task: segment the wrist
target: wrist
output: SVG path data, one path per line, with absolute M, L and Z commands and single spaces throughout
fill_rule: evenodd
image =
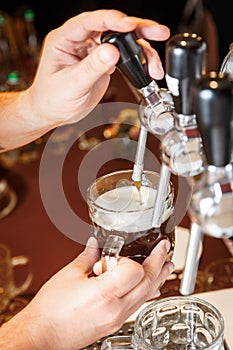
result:
M 58 348 L 55 344 L 56 344 L 56 335 L 54 329 L 43 315 L 38 315 L 34 312 L 30 313 L 30 304 L 28 306 L 17 314 L 11 319 L 0 327 L 0 349 L 9 350 L 50 350 L 54 350 Z
M 9 350 L 16 350 L 14 349 L 23 350 L 40 350 L 35 344 L 32 339 L 28 330 L 28 325 L 29 319 L 25 318 L 24 310 L 20 312 L 7 322 L 1 326 L 0 331 L 0 349 Z
M 21 91 L 18 100 L 19 100 L 18 105 L 18 109 L 21 117 L 25 124 L 26 131 L 33 134 L 38 134 L 38 137 L 53 129 L 59 125 L 53 120 L 49 120 L 46 116 L 38 101 L 40 101 L 40 99 L 34 96 L 35 93 L 31 91 L 31 88 L 26 89 L 28 90 Z

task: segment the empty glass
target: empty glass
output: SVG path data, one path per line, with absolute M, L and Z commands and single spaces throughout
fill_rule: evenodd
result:
M 134 331 L 132 337 L 127 336 L 123 337 L 119 336 L 110 337 L 105 340 L 102 345 L 102 350 L 121 349 L 147 350 L 158 349 L 174 350 L 177 349 L 194 350 L 198 349 L 213 350 L 224 349 L 223 345 L 224 329 L 224 321 L 222 316 L 218 310 L 211 304 L 201 299 L 194 297 L 171 297 L 159 300 L 150 304 L 141 311 L 137 317 L 135 322 Z
M 30 262 L 29 257 L 24 255 L 16 256 L 11 256 L 11 252 L 9 248 L 4 244 L 0 244 L 0 314 L 5 312 L 5 311 L 14 298 L 19 295 L 26 291 L 30 285 L 32 280 L 32 274 L 29 262 Z M 18 285 L 16 285 L 15 280 L 15 276 L 14 272 L 15 268 L 20 266 L 27 266 L 27 273 L 24 281 Z
M 227 258 L 221 259 L 214 261 L 207 265 L 203 273 L 204 273 L 205 281 L 205 288 L 207 291 L 210 290 L 216 290 L 226 288 L 233 288 L 233 257 L 231 258 Z

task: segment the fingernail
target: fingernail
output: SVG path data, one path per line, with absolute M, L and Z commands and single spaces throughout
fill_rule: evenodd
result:
M 158 289 L 154 294 L 154 298 L 156 298 L 160 296 L 161 294 L 161 293 Z
M 169 262 L 169 274 L 171 274 L 175 269 L 175 265 L 171 262 Z
M 163 286 L 166 281 L 162 281 L 158 287 L 159 291 L 160 290 L 162 286 Z
M 168 253 L 171 247 L 171 245 L 169 241 L 167 240 L 165 240 L 165 246 L 167 253 Z
M 165 246 L 166 251 L 169 252 L 171 246 L 169 241 L 166 239 L 163 240 L 158 243 L 159 244 L 164 244 Z M 151 255 L 157 254 L 157 245 L 153 248 L 153 249 L 150 254 Z
M 115 62 L 118 58 L 118 53 L 114 50 L 112 50 L 112 48 L 104 46 L 105 47 L 100 47 L 99 52 L 99 58 L 102 63 L 106 64 L 110 64 L 114 65 Z
M 94 237 L 90 237 L 87 241 L 86 246 L 89 247 L 97 247 L 98 245 L 97 241 Z
M 164 76 L 164 70 L 161 62 L 157 62 L 155 66 L 156 67 L 151 67 L 150 69 L 150 73 L 154 78 L 158 79 L 162 79 Z

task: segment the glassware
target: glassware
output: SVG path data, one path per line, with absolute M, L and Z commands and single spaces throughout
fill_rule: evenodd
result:
M 205 284 L 205 288 L 207 291 L 212 290 L 214 290 L 226 288 L 233 288 L 233 257 L 231 258 L 227 258 L 221 259 L 214 261 L 207 265 L 203 272 L 204 276 Z
M 4 312 L 13 299 L 27 290 L 31 283 L 32 279 L 32 273 L 29 266 L 29 258 L 23 255 L 19 256 L 12 256 L 9 248 L 5 244 L 0 244 L 0 314 Z M 23 266 L 27 264 L 28 268 L 27 275 L 23 283 L 17 286 L 15 283 L 14 274 L 14 268 L 18 266 Z
M 181 349 L 198 350 L 196 349 L 215 350 L 224 349 L 223 343 L 224 331 L 224 321 L 222 316 L 218 310 L 211 304 L 201 299 L 194 297 L 169 297 L 152 303 L 147 306 L 140 312 L 135 321 L 134 330 L 132 337 L 128 336 L 116 336 L 105 339 L 102 345 L 102 350 L 129 349 L 139 350 L 166 349 L 172 350 Z
M 123 170 L 108 174 L 94 181 L 87 190 L 87 200 L 89 213 L 93 226 L 92 234 L 97 238 L 101 250 L 105 245 L 108 238 L 108 251 L 117 248 L 120 251 L 121 247 L 116 247 L 117 241 L 117 237 L 119 237 L 119 244 L 124 244 L 120 254 L 129 257 L 141 263 L 142 263 L 159 241 L 165 238 L 171 242 L 171 255 L 174 249 L 174 242 L 175 238 L 174 227 L 174 218 L 173 214 L 174 206 L 174 193 L 172 184 L 170 182 L 166 200 L 162 223 L 160 227 L 153 227 L 152 224 L 156 195 L 156 191 L 159 180 L 159 174 L 151 171 L 144 171 L 142 184 L 139 192 L 132 179 L 133 170 Z
M 17 195 L 15 191 L 10 185 L 8 182 L 5 169 L 0 165 L 0 219 L 1 219 L 8 215 L 12 212 L 15 207 L 17 203 Z

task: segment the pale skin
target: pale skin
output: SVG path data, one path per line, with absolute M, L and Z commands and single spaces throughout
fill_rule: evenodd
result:
M 105 93 L 119 57 L 118 49 L 109 44 L 99 45 L 101 33 L 108 29 L 125 32 L 136 30 L 148 60 L 149 74 L 156 79 L 162 79 L 163 71 L 158 55 L 144 39 L 157 40 L 166 40 L 170 34 L 168 28 L 153 21 L 129 17 L 118 11 L 99 10 L 94 12 L 84 13 L 69 20 L 61 27 L 49 33 L 45 40 L 37 73 L 34 81 L 28 89 L 19 93 L 0 93 L 0 144 L 3 151 L 18 147 L 32 141 L 57 126 L 78 121 L 90 112 L 98 103 Z M 159 289 L 174 268 L 172 262 L 165 262 L 170 245 L 166 240 L 161 241 L 142 265 L 126 258 L 121 257 L 117 266 L 110 272 L 101 273 L 97 243 L 92 238 L 83 252 L 77 258 L 51 278 L 39 291 L 27 307 L 0 328 L 0 348 L 6 350 L 76 350 L 92 343 L 101 337 L 106 336 L 117 330 L 131 314 L 135 312 L 144 302 L 160 295 Z
M 171 244 L 166 240 L 161 241 L 142 265 L 127 258 L 120 258 L 118 265 L 111 271 L 100 274 L 99 253 L 96 243 L 91 240 L 84 251 L 77 258 L 51 278 L 41 289 L 27 307 L 0 328 L 0 348 L 7 350 L 74 350 L 85 347 L 93 342 L 118 330 L 131 314 L 135 312 L 144 302 L 160 295 L 159 288 L 164 282 L 169 274 L 173 271 L 174 267 L 171 262 L 166 262 L 167 253 Z M 97 275 L 90 277 L 93 267 Z
M 60 125 L 74 122 L 80 120 L 92 110 L 103 96 L 109 84 L 111 75 L 119 58 L 119 52 L 113 45 L 107 44 L 99 45 L 101 33 L 107 29 L 124 32 L 135 30 L 140 38 L 140 42 L 148 59 L 149 73 L 154 79 L 162 79 L 164 72 L 158 54 L 144 39 L 150 39 L 155 41 L 168 39 L 170 33 L 168 28 L 153 21 L 127 16 L 121 12 L 113 10 L 99 10 L 94 12 L 87 12 L 70 19 L 64 25 L 48 34 L 44 42 L 39 67 L 34 82 L 26 91 L 19 93 L 0 93 L 0 145 L 3 151 L 18 147 L 28 143 L 52 129 Z

